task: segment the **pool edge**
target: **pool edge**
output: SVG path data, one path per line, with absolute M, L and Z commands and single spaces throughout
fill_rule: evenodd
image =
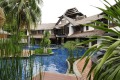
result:
M 73 70 L 76 76 L 78 77 L 82 77 L 82 76 L 77 67 L 77 65 L 80 60 L 79 58 L 78 60 L 76 60 L 73 64 Z

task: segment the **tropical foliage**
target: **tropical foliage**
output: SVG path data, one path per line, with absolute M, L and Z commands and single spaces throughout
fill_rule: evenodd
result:
M 106 24 L 102 22 L 96 21 L 94 22 L 98 25 L 97 26 L 92 24 L 88 25 L 91 26 L 94 28 L 102 30 L 108 33 L 110 33 L 114 35 L 115 36 L 96 36 L 97 39 L 101 39 L 102 41 L 102 43 L 93 45 L 92 47 L 88 49 L 82 57 L 81 59 L 85 58 L 86 56 L 86 61 L 84 62 L 86 62 L 83 69 L 83 72 L 85 68 L 88 63 L 88 62 L 94 54 L 98 51 L 102 49 L 106 50 L 106 51 L 103 57 L 98 60 L 97 64 L 93 64 L 88 74 L 88 79 L 91 79 L 91 75 L 93 74 L 93 80 L 119 80 L 120 78 L 120 63 L 119 65 L 120 59 L 120 52 L 119 54 L 120 46 L 120 41 L 119 37 L 120 35 L 120 31 L 115 28 L 111 29 L 106 26 L 111 26 L 108 24 Z M 109 3 L 108 1 L 104 0 L 105 3 L 104 4 L 106 8 L 106 9 L 101 8 L 97 8 L 100 9 L 105 14 L 104 17 L 107 20 L 112 22 L 117 26 L 120 28 L 120 0 L 113 0 L 117 3 L 114 6 Z M 83 43 L 77 44 L 79 45 L 94 41 L 96 40 L 94 39 L 90 39 L 92 40 L 81 42 Z
M 5 28 L 7 28 L 11 29 L 15 31 L 16 29 L 20 29 L 21 27 L 23 28 L 27 28 L 29 30 L 31 25 L 35 25 L 36 27 L 36 23 L 38 23 L 40 21 L 41 17 L 41 12 L 40 8 L 38 4 L 42 2 L 41 0 L 1 0 L 0 3 L 0 5 L 4 10 L 6 18 L 6 23 Z
M 70 68 L 69 73 L 73 73 L 73 63 L 81 56 L 77 55 L 79 54 L 79 49 L 77 47 L 78 42 L 79 44 L 79 40 L 77 39 L 74 41 L 68 41 L 65 43 L 64 43 L 63 47 L 64 45 L 64 49 L 65 47 L 68 51 L 68 56 L 69 54 L 68 59 L 68 60 L 70 64 Z M 74 54 L 76 50 L 76 56 L 75 58 Z M 81 51 L 80 50 L 80 52 L 81 52 Z
M 44 50 L 44 48 L 40 48 L 35 50 L 35 54 L 45 55 Z M 47 49 L 47 55 L 52 53 L 52 50 L 51 49 Z
M 50 35 L 49 31 L 44 31 L 44 34 L 42 39 L 40 43 L 40 46 L 44 48 L 44 53 L 48 53 L 48 52 L 47 49 L 48 51 L 47 47 L 49 47 L 51 43 L 50 39 Z
M 76 45 L 75 41 L 67 41 L 64 45 L 64 47 L 68 49 L 69 57 L 72 57 L 70 58 L 74 57 L 73 54 L 74 49 L 75 51 Z
M 28 66 L 23 66 L 24 60 L 21 60 L 21 57 L 20 59 L 22 53 L 23 47 L 20 42 L 23 37 L 22 35 L 24 31 L 23 29 L 30 31 L 30 27 L 32 26 L 36 26 L 37 23 L 40 22 L 41 17 L 41 13 L 40 6 L 42 1 L 40 0 L 0 0 L 0 7 L 4 9 L 5 16 L 6 18 L 6 22 L 3 28 L 3 29 L 8 31 L 10 32 L 12 36 L 10 36 L 8 40 L 4 39 L 3 38 L 0 42 L 0 60 L 0 80 L 21 80 L 23 79 L 28 80 L 32 80 L 33 72 L 33 63 L 31 58 L 27 60 L 25 60 L 27 62 L 24 64 Z

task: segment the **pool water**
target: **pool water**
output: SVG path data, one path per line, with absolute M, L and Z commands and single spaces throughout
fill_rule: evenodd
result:
M 26 76 L 29 77 L 30 71 L 31 70 L 32 70 L 31 72 L 33 76 L 37 74 L 42 70 L 43 71 L 47 71 L 57 73 L 61 73 L 65 74 L 67 70 L 68 66 L 66 60 L 68 58 L 68 54 L 66 53 L 68 53 L 67 49 L 63 48 L 58 48 L 60 49 L 55 49 L 53 50 L 54 54 L 52 55 L 47 56 L 43 56 L 33 55 L 28 58 L 24 58 L 20 60 L 20 63 L 22 67 L 22 80 L 25 80 Z M 78 53 L 79 55 L 77 56 L 82 56 L 84 54 L 85 50 L 86 49 L 79 49 Z M 75 56 L 77 55 L 76 52 L 75 50 L 74 55 Z M 9 62 L 11 62 L 11 59 L 9 59 Z M 32 66 L 32 68 L 29 67 Z
M 32 46 L 24 46 L 23 49 L 35 50 L 36 49 L 37 49 L 41 47 L 39 45 L 36 45 Z
M 63 48 L 59 48 L 61 49 L 55 49 L 53 50 L 54 54 L 49 56 L 41 56 L 35 55 L 31 56 L 33 60 L 34 65 L 33 63 L 34 67 L 33 68 L 33 74 L 39 73 L 39 69 L 40 65 L 43 65 L 42 70 L 44 71 L 48 71 L 57 73 L 61 73 L 65 74 L 67 71 L 68 65 L 66 61 L 66 60 L 68 57 L 67 51 L 68 53 L 67 49 Z M 85 51 L 85 48 L 84 50 L 83 48 L 81 52 L 79 51 L 80 52 L 78 56 L 82 56 Z M 76 52 L 75 51 L 74 56 L 76 56 Z

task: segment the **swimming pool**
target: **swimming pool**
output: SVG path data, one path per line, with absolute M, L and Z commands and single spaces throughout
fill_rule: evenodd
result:
M 58 48 L 60 49 L 55 49 L 53 50 L 54 54 L 52 55 L 47 56 L 43 56 L 33 55 L 28 58 L 23 58 L 19 60 L 21 61 L 19 61 L 21 65 L 22 75 L 22 80 L 25 80 L 27 76 L 28 77 L 30 76 L 30 72 L 33 76 L 37 74 L 42 70 L 43 71 L 47 71 L 56 73 L 60 73 L 65 74 L 67 70 L 68 66 L 66 60 L 68 58 L 67 49 L 63 48 Z M 83 54 L 85 51 L 85 49 L 81 49 L 83 50 L 79 51 L 79 56 L 83 55 Z M 77 55 L 75 51 L 74 53 L 75 57 Z M 7 61 L 11 62 L 11 59 L 10 59 Z M 9 66 L 12 64 L 10 62 Z M 12 70 L 9 74 L 12 72 L 13 72 Z M 30 71 L 31 69 L 31 73 Z
M 35 45 L 33 46 L 24 46 L 23 49 L 28 49 L 26 50 L 30 49 L 28 50 L 34 50 L 40 48 L 40 46 L 39 45 Z

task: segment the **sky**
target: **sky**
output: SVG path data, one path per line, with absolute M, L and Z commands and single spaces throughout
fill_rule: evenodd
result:
M 104 1 L 100 0 L 43 0 L 42 9 L 41 7 L 42 13 L 42 18 L 41 16 L 42 23 L 56 23 L 59 18 L 58 17 L 65 13 L 66 10 L 72 8 L 76 7 L 78 10 L 80 12 L 86 15 L 87 17 L 90 16 L 97 14 L 99 14 L 101 11 L 98 9 L 94 7 L 97 7 L 104 8 L 104 6 L 102 2 Z M 114 0 L 106 0 L 108 1 L 112 4 L 115 4 Z

